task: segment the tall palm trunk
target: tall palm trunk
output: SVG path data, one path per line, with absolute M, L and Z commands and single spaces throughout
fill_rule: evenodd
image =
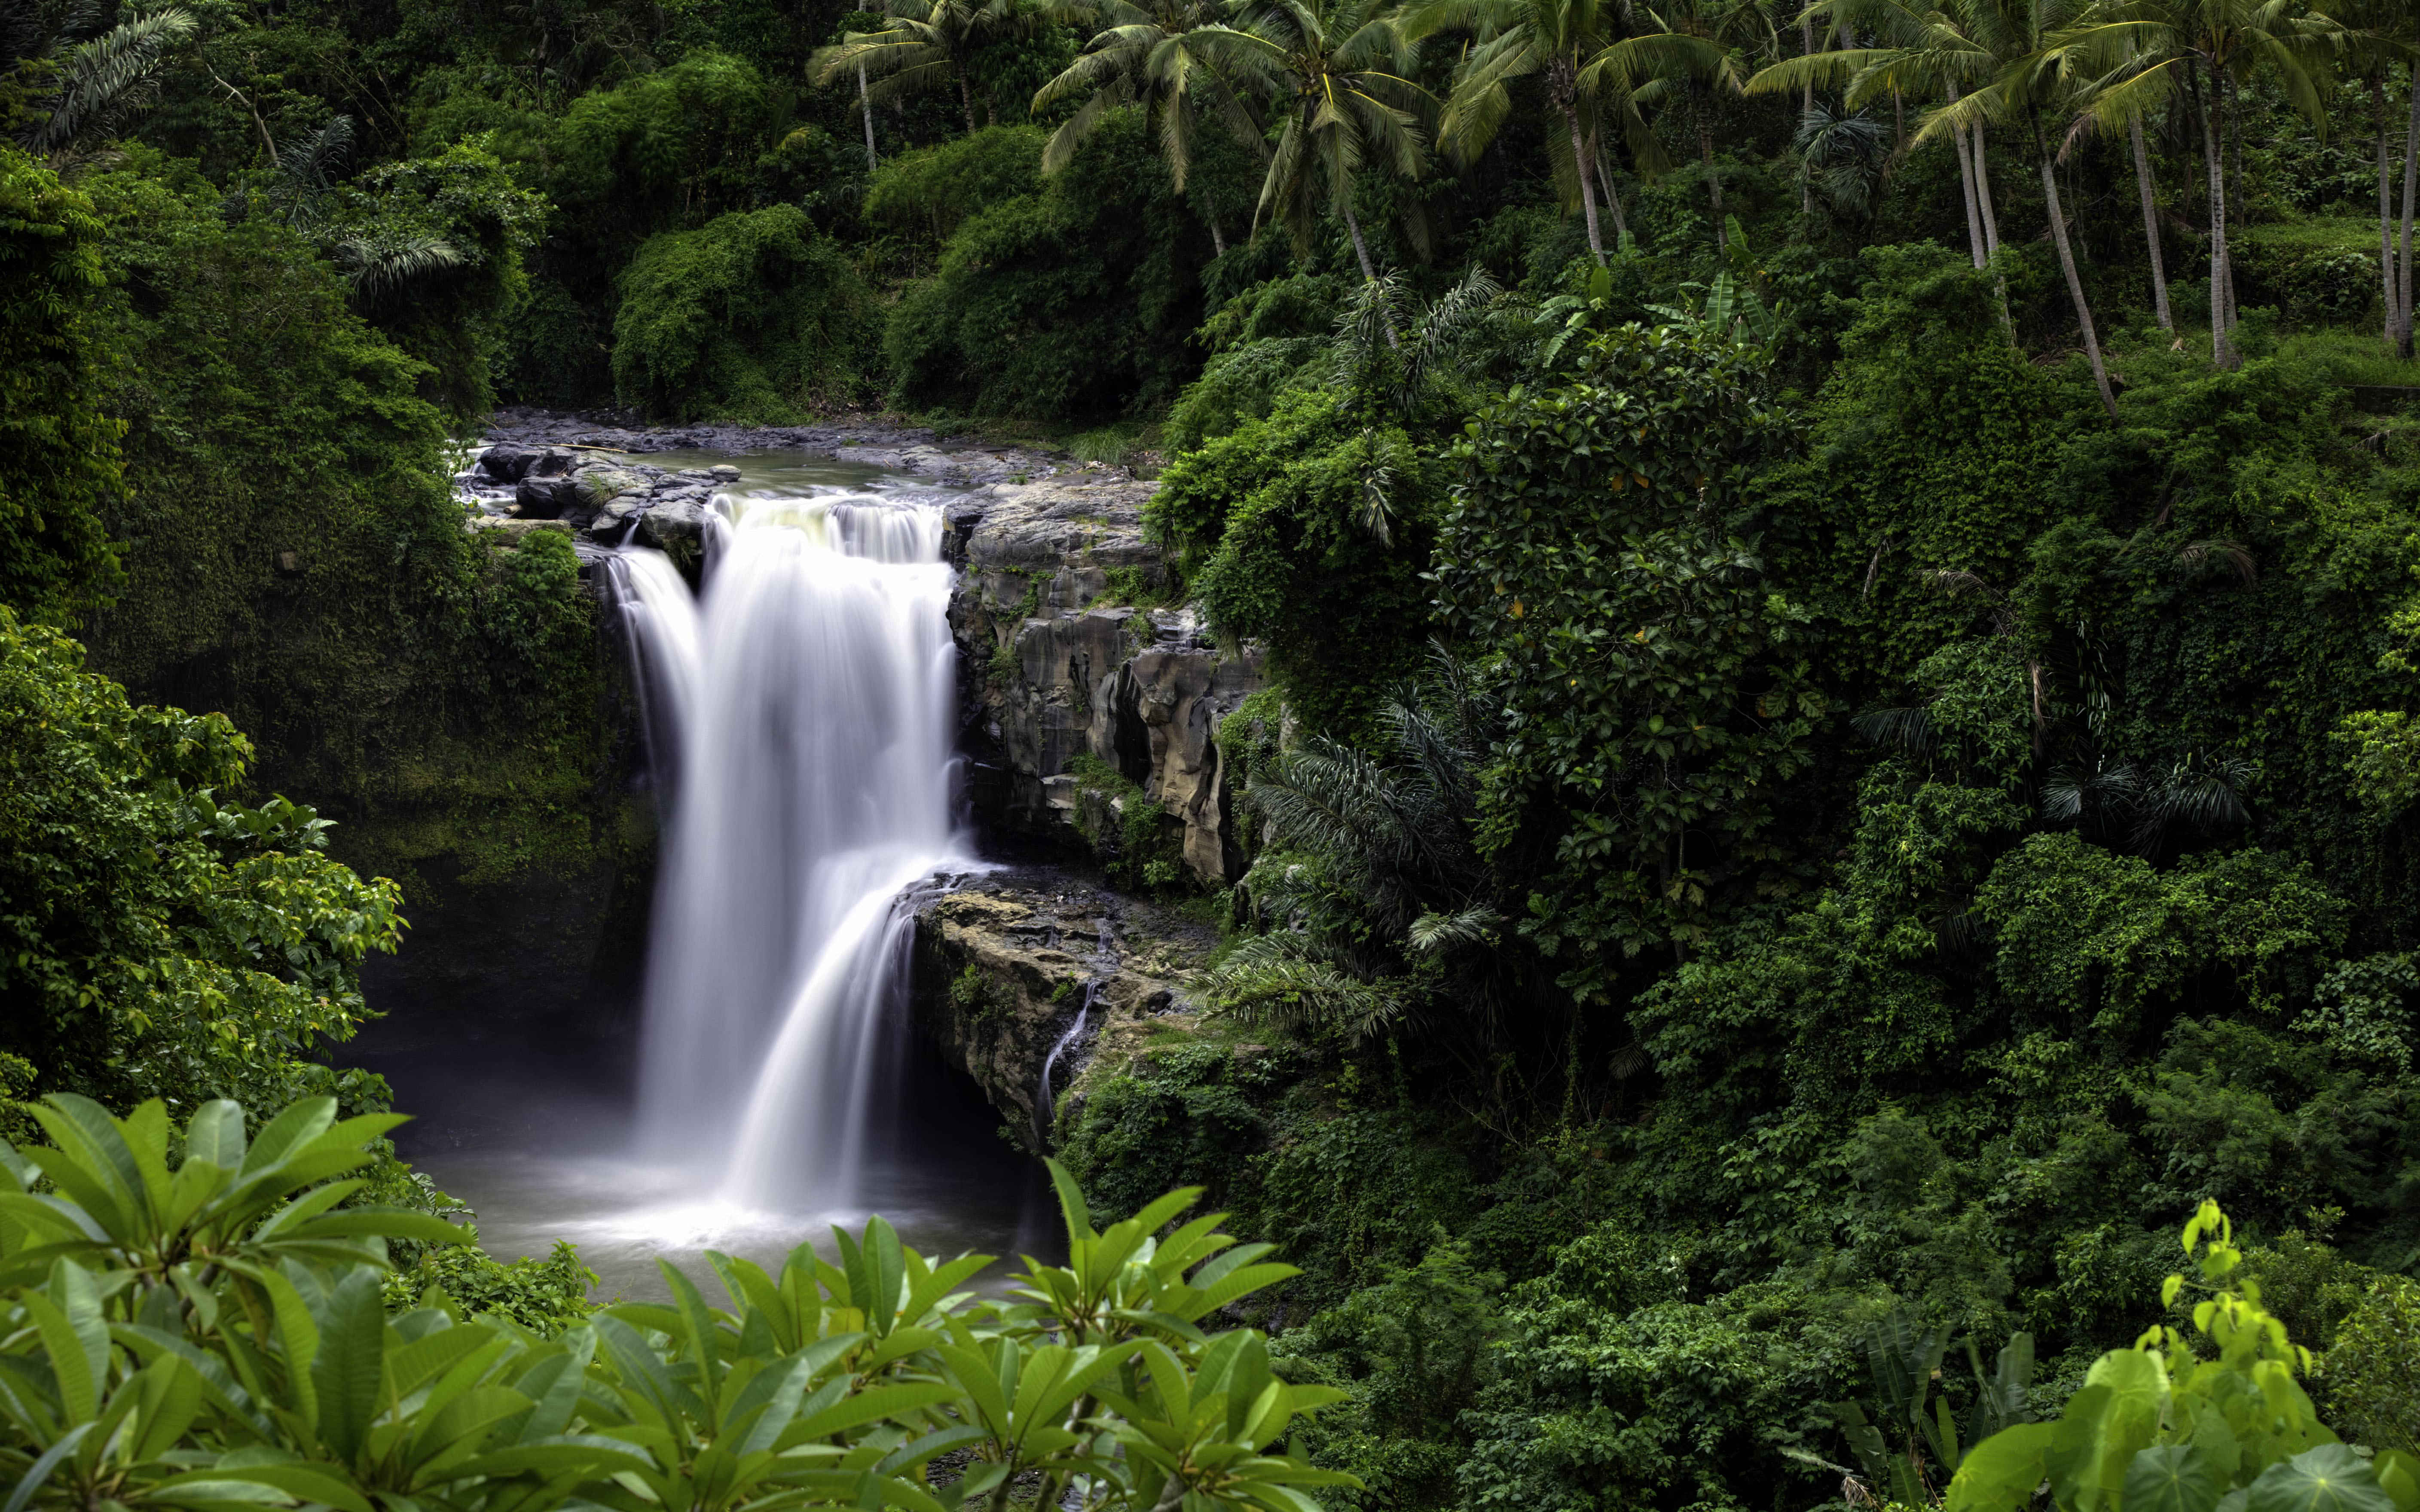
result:
M 1802 13 L 1800 20 L 1804 51 L 1810 58 L 1817 52 L 1817 41 L 1811 15 Z M 1802 175 L 1801 210 L 1803 215 L 1811 214 L 1813 209 L 1811 176 Z M 1811 75 L 1802 89 L 1802 120 L 1812 114 L 1814 107 L 1814 88 Z
M 1727 254 L 1728 246 L 1725 223 L 1726 217 L 1721 182 L 1714 164 L 1711 128 L 1701 120 L 1698 128 L 1703 171 L 1710 193 L 1718 253 Z
M 1208 224 L 1214 242 L 1214 256 L 1223 257 L 1228 250 L 1222 228 L 1216 215 L 1209 218 Z
M 2158 322 L 2164 331 L 2173 332 L 2174 327 L 2157 214 L 2154 180 L 2149 160 L 2141 118 L 2138 113 L 2129 117 L 2129 131 L 2147 239 Z
M 2228 331 L 2227 291 L 2226 202 L 2224 179 L 2224 164 L 2219 137 L 2219 113 L 2214 78 L 2211 104 L 2202 113 L 2210 211 L 2210 281 L 2213 365 L 2229 371 L 2236 365 Z
M 1377 282 L 1374 268 L 1351 202 L 1351 192 L 1349 183 L 1339 197 L 1340 208 L 1357 255 L 1360 269 L 1367 283 Z M 1400 349 L 1400 344 L 1391 316 L 1382 322 L 1389 348 Z
M 1580 128 L 1577 111 L 1568 100 L 1561 106 L 1567 124 L 1573 154 L 1573 163 L 1580 193 L 1589 245 L 1597 266 L 1606 266 L 1600 227 L 1590 160 L 1591 156 Z
M 2383 338 L 2390 347 L 2396 346 L 2404 317 L 2399 302 L 2400 281 L 2397 269 L 2390 168 L 2387 99 L 2382 79 L 2374 77 L 2369 81 L 2374 108 L 2377 112 L 2375 155 L 2384 322 Z
M 2408 129 L 2403 161 L 2398 301 L 2403 318 L 2397 336 L 2398 354 L 2407 361 L 2413 356 L 2414 324 L 2413 226 L 2415 208 L 2415 175 L 2420 175 L 2420 67 L 2412 70 Z
M 861 59 L 858 69 L 865 149 L 869 173 L 878 165 L 865 65 Z
M 1611 177 L 1602 147 L 1592 137 L 1590 144 L 1590 158 L 1597 174 L 1617 239 L 1629 235 L 1619 192 Z
M 1971 131 L 1978 202 L 1984 228 L 1987 254 L 1995 257 L 2000 246 L 1993 202 L 1985 158 L 1986 130 L 1979 120 Z
M 962 69 L 958 72 L 957 83 L 968 131 L 970 135 L 979 129 L 971 101 L 970 92 L 966 75 Z
M 2054 240 L 2079 323 L 2087 355 L 2102 401 L 2113 420 L 2118 415 L 2094 322 L 2073 255 L 2059 196 L 2052 153 L 2040 142 L 2038 123 L 2036 131 L 2041 180 Z
M 1974 169 L 1966 129 L 1962 126 L 1952 126 L 1953 144 L 1958 156 L 1973 267 L 1979 270 L 1987 265 L 1988 258 L 1978 207 Z M 1953 84 L 1948 89 L 1948 100 L 1954 104 L 1959 97 Z

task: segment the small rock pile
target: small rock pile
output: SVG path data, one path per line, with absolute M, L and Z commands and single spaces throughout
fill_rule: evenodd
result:
M 702 469 L 668 470 L 582 447 L 550 445 L 531 447 L 506 442 L 489 446 L 461 480 L 464 494 L 478 509 L 467 523 L 472 528 L 523 532 L 540 527 L 582 532 L 601 544 L 618 544 L 632 537 L 684 559 L 701 549 L 706 514 L 714 494 L 739 482 L 740 470 L 726 463 Z

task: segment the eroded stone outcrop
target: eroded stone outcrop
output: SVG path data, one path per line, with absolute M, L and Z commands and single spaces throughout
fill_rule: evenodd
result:
M 912 1000 L 916 1027 L 979 1085 L 1029 1150 L 1048 1153 L 1057 1119 L 1043 1117 L 1042 1077 L 1054 1047 L 1066 1043 L 1051 1069 L 1052 1111 L 1062 1118 L 1078 1103 L 1083 1068 L 1104 1055 L 1122 1064 L 1156 1035 L 1191 1025 L 1196 1010 L 1188 988 L 1216 943 L 1216 932 L 1158 906 L 1047 870 L 1023 870 L 982 876 L 923 905 L 917 917 Z M 1083 1030 L 1069 1040 L 1081 1013 Z
M 1168 817 L 1187 865 L 1205 882 L 1233 881 L 1244 862 L 1233 827 L 1232 800 L 1216 739 L 1218 722 L 1263 685 L 1256 651 L 1219 646 L 1190 608 L 1138 608 L 1133 601 L 1164 598 L 1171 582 L 1166 558 L 1142 533 L 1141 508 L 1154 486 L 1124 479 L 1096 482 L 1054 479 L 990 487 L 952 506 L 954 552 L 964 575 L 951 609 L 961 657 L 967 743 L 985 764 L 990 780 L 979 786 L 994 817 L 1010 828 L 1041 835 L 1104 828 L 1088 821 L 1078 766 L 1085 756 L 1101 763 Z

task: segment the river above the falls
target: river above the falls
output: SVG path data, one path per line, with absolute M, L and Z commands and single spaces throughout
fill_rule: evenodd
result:
M 430 1044 L 381 1053 L 376 1027 L 364 1037 L 359 1060 L 390 1078 L 398 1108 L 416 1118 L 396 1135 L 401 1153 L 469 1211 L 483 1247 L 502 1260 L 543 1255 L 568 1240 L 597 1276 L 597 1300 L 668 1298 L 657 1262 L 669 1259 L 716 1294 L 703 1254 L 711 1248 L 775 1266 L 801 1241 L 833 1255 L 832 1226 L 857 1232 L 877 1211 L 925 1255 L 1047 1253 L 1052 1213 L 1039 1168 L 999 1137 L 1000 1119 L 974 1087 L 898 1026 L 900 982 L 884 1001 L 808 1002 L 817 927 L 836 903 L 825 897 L 788 924 L 731 917 L 805 884 L 766 867 L 796 840 L 780 826 L 786 811 L 825 805 L 847 815 L 855 784 L 894 808 L 901 796 L 877 785 L 888 747 L 881 731 L 856 744 L 874 760 L 847 760 L 847 700 L 818 685 L 722 711 L 721 727 L 763 725 L 778 751 L 823 741 L 825 762 L 793 761 L 798 781 L 749 795 L 764 825 L 724 820 L 707 844 L 694 828 L 657 898 L 644 1052 L 628 1038 L 558 1022 L 518 1029 L 505 1013 L 473 1044 Z M 744 1105 L 761 1148 L 766 1104 L 796 1103 L 799 1118 L 773 1121 L 776 1164 L 819 1098 L 838 1096 L 835 1079 L 747 1082 L 799 1039 L 783 1026 L 807 1013 L 892 1017 L 885 1045 L 865 1054 L 884 1085 L 840 1188 L 732 1179 L 707 1151 L 667 1149 L 661 1133 L 666 1036 L 689 1035 L 726 1074 L 690 1088 L 697 1126 L 709 1131 Z M 798 453 L 665 453 L 631 457 L 663 469 L 737 466 L 733 515 L 759 532 L 769 517 L 837 537 L 841 515 L 925 510 L 948 492 L 924 480 Z M 816 638 L 841 633 L 827 613 L 756 621 L 745 634 L 787 637 L 769 651 L 807 664 L 824 653 Z M 720 1000 L 748 974 L 717 973 L 718 958 L 755 952 L 790 979 L 737 1011 Z M 692 789 L 723 779 L 692 743 L 683 753 L 677 825 L 727 802 Z M 699 894 L 695 873 L 724 851 L 752 853 L 718 893 Z M 937 817 L 923 826 L 949 871 L 978 864 L 944 843 L 951 825 Z M 711 588 L 701 626 L 709 658 L 739 631 L 713 616 Z M 662 972 L 668 906 L 684 921 L 672 942 L 693 965 Z M 785 604 L 817 588 L 776 582 Z M 879 719 L 897 699 L 866 702 Z M 947 629 L 928 626 L 946 657 Z M 829 1158 L 801 1149 L 802 1168 Z M 999 1286 L 1006 1262 L 982 1279 Z M 642 1117 L 642 1086 L 655 1105 Z

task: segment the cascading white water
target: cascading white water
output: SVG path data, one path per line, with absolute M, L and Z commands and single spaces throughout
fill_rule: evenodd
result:
M 940 559 L 942 518 L 935 508 L 834 494 L 829 498 L 728 498 L 702 603 L 694 603 L 668 561 L 641 548 L 618 554 L 616 581 L 639 607 L 630 618 L 646 684 L 679 685 L 651 698 L 650 722 L 677 729 L 677 760 L 649 960 L 641 1066 L 640 1137 L 643 1150 L 719 1172 L 722 1197 L 752 1208 L 852 1204 L 865 1155 L 884 1022 L 901 981 L 908 916 L 897 895 L 958 854 L 951 800 L 953 646 L 945 621 L 951 572 Z

